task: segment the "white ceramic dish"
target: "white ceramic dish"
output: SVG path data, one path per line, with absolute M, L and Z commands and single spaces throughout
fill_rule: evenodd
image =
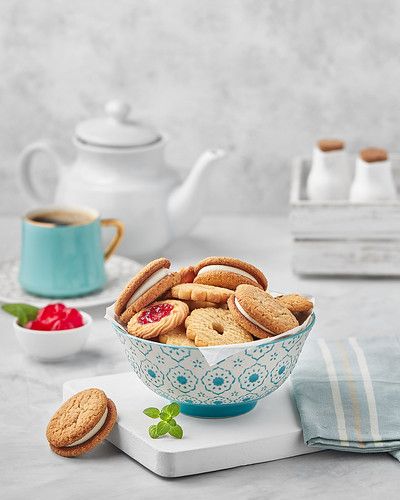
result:
M 92 320 L 91 316 L 84 312 L 80 311 L 84 320 L 84 325 L 81 327 L 67 330 L 49 331 L 42 331 L 27 329 L 17 324 L 17 317 L 14 322 L 14 329 L 18 343 L 27 355 L 42 361 L 54 361 L 62 359 L 77 353 L 82 350 L 89 336 L 91 330 Z

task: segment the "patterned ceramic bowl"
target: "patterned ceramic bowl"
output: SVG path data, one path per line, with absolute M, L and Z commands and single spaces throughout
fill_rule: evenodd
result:
M 282 385 L 294 368 L 305 341 L 315 322 L 315 316 L 313 313 L 307 326 L 301 331 L 288 337 L 269 342 L 251 344 L 240 353 L 235 353 L 213 366 L 209 366 L 199 348 L 171 346 L 134 337 L 126 333 L 124 329 L 114 322 L 113 327 L 124 347 L 125 352 L 132 369 L 145 385 L 163 398 L 180 403 L 182 413 L 195 416 L 208 417 L 223 417 L 240 415 L 253 409 L 258 400 L 270 394 Z

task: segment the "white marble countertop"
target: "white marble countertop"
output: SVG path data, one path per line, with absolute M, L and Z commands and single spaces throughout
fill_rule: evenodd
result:
M 387 454 L 370 456 L 328 451 L 289 459 L 178 479 L 163 479 L 153 474 L 108 443 L 81 459 L 63 459 L 50 452 L 44 434 L 47 421 L 61 401 L 63 382 L 69 379 L 127 371 L 128 366 L 119 344 L 112 334 L 108 323 L 102 317 L 105 310 L 101 307 L 89 310 L 95 320 L 93 333 L 84 351 L 71 360 L 58 363 L 41 364 L 25 357 L 17 345 L 9 317 L 0 312 L 1 399 L 0 452 L 1 499 L 27 498 L 88 499 L 133 498 L 142 500 L 162 497 L 178 499 L 211 497 L 251 499 L 264 498 L 282 499 L 337 498 L 397 498 L 400 487 L 400 464 Z M 392 333 L 398 329 L 399 280 L 328 279 L 300 279 L 292 274 L 290 266 L 290 240 L 286 218 L 226 217 L 206 217 L 192 235 L 169 246 L 164 253 L 179 266 L 210 255 L 233 255 L 250 261 L 264 269 L 272 289 L 299 291 L 316 295 L 318 320 L 313 334 L 325 337 Z M 1 240 L 0 249 L 2 259 L 14 257 L 18 250 L 19 232 L 18 219 L 2 217 L 0 221 Z

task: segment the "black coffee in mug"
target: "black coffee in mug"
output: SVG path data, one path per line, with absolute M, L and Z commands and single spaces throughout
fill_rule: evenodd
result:
M 51 211 L 46 211 L 42 213 L 36 213 L 30 216 L 29 220 L 35 223 L 50 225 L 55 226 L 69 226 L 82 225 L 90 223 L 94 218 L 87 213 L 83 211 L 65 210 L 55 210 Z

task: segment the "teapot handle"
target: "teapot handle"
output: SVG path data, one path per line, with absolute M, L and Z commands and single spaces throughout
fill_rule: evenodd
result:
M 56 168 L 58 176 L 60 172 L 61 165 L 57 155 L 47 142 L 37 142 L 30 145 L 23 150 L 20 156 L 18 166 L 19 182 L 22 189 L 29 198 L 36 203 L 48 203 L 52 201 L 47 198 L 38 190 L 33 181 L 32 172 L 32 161 L 37 154 L 44 154 L 49 157 Z

